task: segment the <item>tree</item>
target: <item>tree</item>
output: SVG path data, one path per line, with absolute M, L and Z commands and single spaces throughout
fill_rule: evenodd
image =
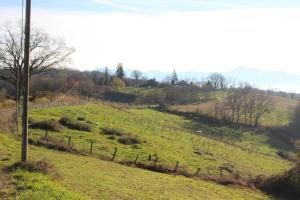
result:
M 135 84 L 137 87 L 138 82 L 141 78 L 142 76 L 142 72 L 138 70 L 134 70 L 133 72 L 132 70 L 131 77 L 135 80 Z
M 226 85 L 226 80 L 224 76 L 219 73 L 213 73 L 208 77 L 210 78 L 208 78 L 213 87 L 213 97 L 215 100 L 216 96 L 216 90 L 219 89 L 224 89 Z
M 119 78 L 115 77 L 112 79 L 112 85 L 114 89 L 119 90 L 124 87 L 125 87 L 125 85 L 124 81 Z
M 123 67 L 123 64 L 121 63 L 119 63 L 117 67 L 116 74 L 117 78 L 121 79 L 122 81 L 124 79 L 125 75 Z
M 110 77 L 110 73 L 108 67 L 105 67 L 103 75 L 103 84 L 105 85 L 109 85 L 110 79 L 111 75 Z
M 171 76 L 171 84 L 173 85 L 177 83 L 178 82 L 178 78 L 177 75 L 176 70 L 174 70 Z
M 268 96 L 264 94 L 261 94 L 257 93 L 259 94 L 254 94 L 254 100 L 255 104 L 254 109 L 254 125 L 257 126 L 260 118 L 266 113 L 272 112 L 270 111 L 272 110 L 274 103 L 272 97 Z
M 1 27 L 0 38 L 0 80 L 3 80 L 13 85 L 15 89 L 19 88 L 16 101 L 19 102 L 23 87 L 24 75 L 23 77 L 24 65 L 24 57 L 23 53 L 24 49 L 23 42 L 22 26 L 21 23 L 7 23 Z M 62 66 L 68 62 L 71 54 L 74 53 L 74 49 L 67 47 L 65 43 L 62 39 L 58 39 L 50 37 L 47 33 L 40 29 L 36 27 L 32 27 L 30 38 L 30 57 L 29 76 L 43 72 L 53 67 L 57 67 Z
M 134 70 L 133 72 L 132 70 L 131 77 L 134 78 L 137 82 L 142 76 L 142 72 L 138 70 Z

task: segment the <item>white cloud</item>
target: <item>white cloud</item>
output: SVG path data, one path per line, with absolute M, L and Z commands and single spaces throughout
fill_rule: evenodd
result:
M 202 71 L 226 71 L 241 66 L 266 70 L 277 70 L 300 74 L 300 61 L 299 57 L 300 49 L 300 9 L 249 9 L 247 10 L 211 11 L 195 12 L 176 12 L 163 15 L 145 15 L 118 13 L 105 14 L 72 12 L 57 12 L 45 10 L 33 10 L 33 20 L 35 24 L 43 27 L 52 34 L 65 38 L 68 44 L 75 47 L 77 51 L 74 57 L 74 66 L 81 69 L 90 69 L 100 66 L 116 66 L 118 62 L 124 63 L 125 67 L 136 68 L 143 70 L 171 70 L 175 68 L 179 71 L 195 70 Z M 19 11 L 8 9 L 0 9 L 0 22 L 17 18 Z

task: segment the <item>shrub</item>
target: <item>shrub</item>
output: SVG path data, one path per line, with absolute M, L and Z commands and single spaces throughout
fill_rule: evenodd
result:
M 127 136 L 123 136 L 118 139 L 118 142 L 123 144 L 128 145 L 140 144 L 141 142 L 141 140 L 137 137 L 129 135 L 125 135 Z
M 297 200 L 300 199 L 300 165 L 298 164 L 299 165 L 284 174 L 280 175 L 274 176 L 270 178 L 262 180 L 261 182 L 257 184 L 259 188 L 268 193 L 279 197 L 285 199 L 293 200 Z
M 81 122 L 73 120 L 67 117 L 62 117 L 59 121 L 59 123 L 71 129 L 82 131 L 86 131 L 90 132 L 91 130 L 91 125 L 90 125 L 86 123 Z
M 78 117 L 77 120 L 80 121 L 85 121 L 86 120 L 85 117 Z
M 45 120 L 47 121 L 33 122 L 31 123 L 29 127 L 35 129 L 40 129 L 52 131 L 56 132 L 60 132 L 64 129 L 63 128 L 57 121 L 53 120 Z
M 44 159 L 35 161 L 30 161 L 26 163 L 24 163 L 20 162 L 16 163 L 7 169 L 10 171 L 15 171 L 18 169 L 22 169 L 31 172 L 39 172 L 45 174 L 52 174 L 55 172 L 55 168 L 53 164 L 48 161 Z
M 57 139 L 50 137 L 49 136 L 47 140 L 45 137 L 42 138 L 36 141 L 32 139 L 29 139 L 29 143 L 33 145 L 46 147 L 46 148 L 55 150 L 69 152 L 73 152 L 77 153 L 77 151 L 72 147 L 74 146 L 69 146 L 65 144 L 64 140 Z
M 120 131 L 112 128 L 103 128 L 102 131 L 103 134 L 106 135 L 121 136 L 126 135 L 126 133 Z

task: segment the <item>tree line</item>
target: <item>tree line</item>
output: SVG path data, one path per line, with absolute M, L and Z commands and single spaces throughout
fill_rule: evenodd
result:
M 237 88 L 230 88 L 227 93 L 227 97 L 223 100 L 217 103 L 215 107 L 215 115 L 222 118 L 238 124 L 242 123 L 245 125 L 252 125 L 257 126 L 260 120 L 263 115 L 272 111 L 274 104 L 273 97 L 266 94 L 262 91 L 257 90 L 246 84 L 241 86 Z

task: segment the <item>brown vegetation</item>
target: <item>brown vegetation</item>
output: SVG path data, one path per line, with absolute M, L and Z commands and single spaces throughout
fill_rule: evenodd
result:
M 133 145 L 142 143 L 140 139 L 138 137 L 130 135 L 126 135 L 121 137 L 118 139 L 118 142 L 126 145 Z
M 60 124 L 65 126 L 71 129 L 82 131 L 85 131 L 90 132 L 91 130 L 91 126 L 89 124 L 74 120 L 71 119 L 67 117 L 62 117 L 59 121 Z
M 270 178 L 260 180 L 257 185 L 258 187 L 269 194 L 271 194 L 279 197 L 283 199 L 292 200 L 299 200 L 300 198 L 300 167 L 299 163 L 296 167 L 281 175 L 274 176 Z
M 220 103 L 216 104 L 215 111 L 215 115 L 220 118 L 229 120 L 233 123 L 237 123 L 237 124 L 241 123 L 257 126 L 260 118 L 266 113 L 270 113 L 273 108 L 274 103 L 272 97 L 260 92 L 255 91 L 247 85 L 235 89 L 231 89 L 228 93 L 227 97 Z
M 65 142 L 64 140 L 58 139 L 51 137 L 44 137 L 37 140 L 29 139 L 29 143 L 32 145 L 39 146 L 47 147 L 46 148 L 60 151 L 71 152 L 78 153 L 78 152 L 73 146 L 65 144 Z
M 29 127 L 35 129 L 40 129 L 52 131 L 57 132 L 61 132 L 64 128 L 61 124 L 54 120 L 44 120 L 46 121 L 32 122 Z
M 20 162 L 16 163 L 11 166 L 5 169 L 8 171 L 12 171 L 12 172 L 17 170 L 18 169 L 22 169 L 31 172 L 39 172 L 45 174 L 56 174 L 55 168 L 53 164 L 48 161 L 48 160 L 43 159 L 41 160 L 33 161 L 29 161 L 26 163 Z

